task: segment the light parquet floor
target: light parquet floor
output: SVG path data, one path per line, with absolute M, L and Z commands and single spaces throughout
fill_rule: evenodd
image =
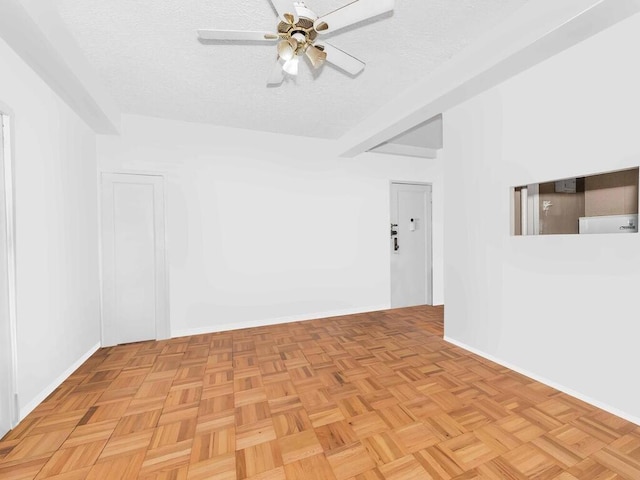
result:
M 469 353 L 442 340 L 442 308 L 419 307 L 119 346 L 99 350 L 0 443 L 0 479 L 194 479 L 311 480 L 545 479 L 568 480 L 640 479 L 640 428 L 535 381 Z

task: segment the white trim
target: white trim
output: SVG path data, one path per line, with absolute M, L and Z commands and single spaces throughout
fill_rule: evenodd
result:
M 166 177 L 169 173 L 165 171 L 140 170 L 122 168 L 124 169 L 112 170 L 99 170 L 99 175 L 106 174 L 110 174 L 117 175 L 121 174 L 128 175 L 155 176 L 159 176 Z
M 20 409 L 20 420 L 22 420 L 30 413 L 41 403 L 72 374 L 94 354 L 97 350 L 101 348 L 101 344 L 97 343 L 92 347 L 80 358 L 75 362 L 59 376 L 46 387 L 34 398 L 26 405 Z
M 390 309 L 389 304 L 382 304 L 373 306 L 339 310 L 333 310 L 321 312 L 264 319 L 240 322 L 219 324 L 196 328 L 179 330 L 172 333 L 172 338 L 230 331 L 248 328 L 260 327 L 320 319 L 380 311 Z
M 0 166 L 4 171 L 5 209 L 4 216 L 6 223 L 7 287 L 7 293 L 10 351 L 11 364 L 9 371 L 10 392 L 11 398 L 9 405 L 9 420 L 12 428 L 19 423 L 18 376 L 17 335 L 17 314 L 16 271 L 15 206 L 14 200 L 13 147 L 13 116 L 8 108 L 0 104 L 3 113 L 0 113 L 0 132 L 3 151 L 0 155 Z
M 400 144 L 392 143 L 385 143 L 369 150 L 369 152 L 374 153 L 392 154 L 394 155 L 407 156 L 431 159 L 437 159 L 438 155 L 438 149 Z
M 539 184 L 530 184 L 527 186 L 528 190 L 527 206 L 528 210 L 528 235 L 540 235 L 539 204 Z
M 167 185 L 167 173 L 157 173 L 162 176 L 162 200 L 164 203 L 162 210 L 164 214 L 163 223 L 164 221 L 164 250 L 163 254 L 164 268 L 164 323 L 161 329 L 156 331 L 158 336 L 158 340 L 166 340 L 171 338 L 171 307 L 170 274 L 171 266 L 169 263 L 169 213 L 168 201 L 169 197 L 169 189 Z
M 103 245 L 102 236 L 103 232 L 102 219 L 102 172 L 97 168 L 96 177 L 97 186 L 96 190 L 97 194 L 97 212 L 96 212 L 98 223 L 98 256 L 99 290 L 100 335 L 100 341 L 103 342 L 105 333 L 104 330 L 104 301 L 103 278 L 103 263 L 102 256 Z
M 529 210 L 528 191 L 528 187 L 526 186 L 521 188 L 520 193 L 520 199 L 521 231 L 521 235 L 525 236 L 529 235 Z
M 595 399 L 581 393 L 544 377 L 522 368 L 516 366 L 499 358 L 458 341 L 445 335 L 444 338 L 445 341 L 477 355 L 528 377 L 587 403 L 640 426 L 640 418 L 623 411 L 617 408 Z
M 433 184 L 428 184 L 429 188 L 428 197 L 428 204 L 426 205 L 426 209 L 428 217 L 428 231 L 426 241 L 428 245 L 426 255 L 426 277 L 429 284 L 429 289 L 427 293 L 427 300 L 429 305 L 433 306 L 434 290 L 433 265 L 434 264 L 433 255 Z
M 168 196 L 167 175 L 164 173 L 156 173 L 162 177 L 163 227 L 163 243 L 164 247 L 162 255 L 163 260 L 164 274 L 163 276 L 164 282 L 163 288 L 164 294 L 163 304 L 164 308 L 163 316 L 164 322 L 156 329 L 158 341 L 171 338 L 170 298 L 170 265 L 169 261 L 168 210 Z

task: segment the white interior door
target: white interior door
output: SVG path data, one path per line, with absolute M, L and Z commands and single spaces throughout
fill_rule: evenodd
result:
M 432 257 L 431 234 L 432 225 L 431 214 L 431 186 L 422 184 L 391 183 L 391 240 L 390 244 L 391 254 L 391 308 L 396 308 L 428 304 L 432 304 Z
M 8 117 L 0 114 L 0 438 L 6 434 L 17 422 L 17 409 L 15 391 L 15 314 L 14 294 L 15 290 L 15 263 L 13 235 L 13 216 L 11 158 L 9 148 L 9 126 Z
M 103 301 L 103 342 L 105 346 L 169 337 L 168 323 L 165 248 L 164 183 L 163 176 L 133 174 L 103 173 L 101 183 L 102 237 Z

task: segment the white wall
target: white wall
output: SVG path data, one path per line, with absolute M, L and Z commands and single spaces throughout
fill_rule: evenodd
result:
M 389 184 L 391 180 L 433 181 L 435 194 L 442 198 L 441 162 L 368 153 L 356 159 L 341 159 L 329 154 L 329 143 L 324 141 L 132 116 L 123 116 L 121 137 L 100 136 L 98 142 L 99 168 L 103 171 L 140 171 L 165 173 L 167 180 L 167 218 L 171 333 L 179 335 L 386 308 L 390 303 L 389 247 Z M 442 280 L 435 287 L 435 300 L 442 302 Z M 436 215 L 439 227 L 442 223 L 440 210 Z M 441 230 L 434 235 L 442 239 Z
M 96 165 L 95 135 L 4 42 L 0 40 L 0 107 L 13 115 L 17 260 L 17 301 L 18 393 L 22 416 L 44 399 L 87 353 L 94 350 L 99 341 L 99 297 Z
M 640 423 L 640 389 L 638 383 L 640 324 L 635 301 L 640 283 L 640 235 L 618 235 L 510 237 L 510 187 L 519 185 L 632 167 L 640 165 L 640 65 L 637 61 L 637 46 L 640 42 L 640 15 L 636 15 L 444 114 L 446 155 L 445 242 L 446 337 L 452 340 Z

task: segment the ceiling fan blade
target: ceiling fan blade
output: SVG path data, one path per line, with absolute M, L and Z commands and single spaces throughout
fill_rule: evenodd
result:
M 317 19 L 314 23 L 314 29 L 320 33 L 329 33 L 376 16 L 394 10 L 394 0 L 356 0 L 344 6 Z
M 327 57 L 327 55 L 325 51 L 315 46 L 310 46 L 305 52 L 307 56 L 311 62 L 314 68 L 319 68 L 323 64 Z
M 292 0 L 270 0 L 277 12 L 279 17 L 284 21 L 291 24 L 294 24 L 298 22 L 298 17 L 297 12 Z
M 326 61 L 330 63 L 352 75 L 356 75 L 362 71 L 365 67 L 365 63 L 337 48 L 332 45 L 325 42 L 321 45 L 323 48 L 326 55 Z
M 276 86 L 280 85 L 283 81 L 285 76 L 285 72 L 283 71 L 282 64 L 278 58 L 268 78 L 267 83 L 268 86 Z
M 272 32 L 252 31 L 220 30 L 210 30 L 202 29 L 197 31 L 199 38 L 205 40 L 219 40 L 242 41 L 274 42 L 279 39 L 278 35 Z

